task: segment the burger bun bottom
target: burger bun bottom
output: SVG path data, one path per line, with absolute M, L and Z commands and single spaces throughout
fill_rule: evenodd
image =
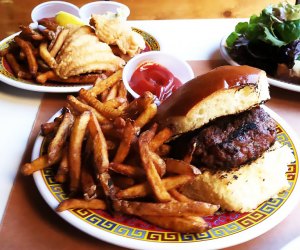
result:
M 229 211 L 242 212 L 249 212 L 257 208 L 260 204 L 269 199 L 277 196 L 277 194 L 289 188 L 289 184 L 285 174 L 288 169 L 287 165 L 294 161 L 294 157 L 288 146 L 283 146 L 278 142 L 274 142 L 276 143 L 259 158 L 250 164 L 228 171 L 213 171 L 199 168 L 202 170 L 202 174 L 196 177 L 194 181 L 183 187 L 181 191 L 188 197 L 193 199 L 220 205 L 221 209 Z

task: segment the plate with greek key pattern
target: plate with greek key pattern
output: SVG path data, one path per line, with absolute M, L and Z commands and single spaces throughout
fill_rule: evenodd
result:
M 71 224 L 86 233 L 101 240 L 124 247 L 136 249 L 174 249 L 174 247 L 189 247 L 189 249 L 212 249 L 228 247 L 234 245 L 250 240 L 266 232 L 279 223 L 290 213 L 297 203 L 300 195 L 299 174 L 299 143 L 296 135 L 286 123 L 286 122 L 270 109 L 265 107 L 268 113 L 274 118 L 277 123 L 277 140 L 281 143 L 289 146 L 295 157 L 295 161 L 288 165 L 288 170 L 285 175 L 290 185 L 288 190 L 269 200 L 264 202 L 251 213 L 219 212 L 213 216 L 203 218 L 210 224 L 211 229 L 204 233 L 194 234 L 186 234 L 169 231 L 150 224 L 138 218 L 120 215 L 112 216 L 103 210 L 71 209 L 57 214 Z M 38 189 L 48 205 L 55 211 L 55 209 L 61 201 L 68 198 L 61 184 L 55 182 L 53 168 L 49 168 L 34 173 L 34 179 Z M 42 146 L 44 139 L 40 134 L 35 143 L 32 155 L 32 160 L 37 158 L 41 153 Z M 54 115 L 50 121 L 59 115 L 61 111 Z
M 82 84 L 62 83 L 48 82 L 44 84 L 41 84 L 34 81 L 28 80 L 23 79 L 15 77 L 11 68 L 7 62 L 5 58 L 0 56 L 0 81 L 9 85 L 19 88 L 32 91 L 41 92 L 64 93 L 78 92 L 82 88 L 89 88 L 93 85 L 89 84 Z M 160 51 L 160 46 L 157 40 L 150 34 L 140 29 L 136 28 L 131 28 L 136 32 L 143 36 L 145 41 L 146 47 L 142 52 L 153 51 Z M 16 33 L 0 41 L 0 51 L 8 47 L 12 43 L 15 36 L 20 33 Z

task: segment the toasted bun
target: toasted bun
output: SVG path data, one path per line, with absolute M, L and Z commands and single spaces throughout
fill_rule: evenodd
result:
M 221 66 L 203 75 L 197 77 L 187 82 L 161 104 L 158 108 L 158 112 L 155 120 L 163 127 L 168 126 L 173 128 L 175 134 L 179 134 L 199 128 L 210 121 L 218 117 L 238 113 L 244 111 L 262 103 L 269 99 L 269 87 L 266 75 L 264 71 L 248 66 Z
M 263 202 L 273 197 L 277 196 L 277 194 L 289 188 L 289 184 L 286 177 L 285 172 L 288 170 L 287 165 L 295 159 L 288 146 L 283 146 L 278 142 L 277 142 L 259 158 L 250 164 L 242 166 L 238 169 L 227 172 L 223 171 L 212 172 L 209 170 L 204 170 L 202 174 L 196 177 L 196 178 L 192 183 L 188 184 L 182 188 L 182 192 L 190 198 L 207 202 L 214 204 L 219 204 L 221 208 L 228 211 L 245 212 L 251 211 Z

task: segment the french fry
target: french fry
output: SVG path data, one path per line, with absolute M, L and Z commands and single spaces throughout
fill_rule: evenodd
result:
M 116 118 L 120 116 L 121 114 L 121 112 L 119 110 L 111 108 L 112 107 L 106 106 L 96 98 L 95 97 L 91 95 L 89 91 L 82 88 L 79 92 L 79 96 L 91 106 L 100 113 L 107 118 L 110 119 Z
M 146 90 L 140 97 L 135 99 L 131 102 L 129 104 L 125 109 L 123 116 L 125 118 L 135 119 L 137 116 L 139 114 L 145 110 L 147 106 L 148 106 L 153 103 L 155 98 L 153 94 L 151 92 L 147 91 Z
M 117 198 L 122 199 L 131 199 L 135 198 L 144 197 L 148 195 L 153 194 L 153 192 L 148 182 L 143 182 L 145 183 L 138 184 L 123 190 L 118 191 L 116 195 Z M 193 177 L 189 175 L 178 175 L 180 176 L 175 176 L 167 177 L 162 179 L 162 183 L 165 189 L 168 190 L 172 189 L 177 188 L 187 183 L 193 179 Z
M 129 120 L 127 120 L 124 130 L 124 133 L 122 139 L 120 143 L 117 151 L 114 157 L 113 162 L 117 163 L 121 163 L 124 161 L 128 154 L 130 150 L 130 146 L 134 138 L 135 134 L 135 130 L 131 121 Z
M 29 44 L 29 42 L 22 39 L 18 36 L 17 35 L 14 39 L 15 42 L 20 46 L 22 50 L 25 53 L 27 60 L 30 74 L 34 76 L 37 74 L 38 66 L 36 58 L 34 55 L 33 48 L 32 50 L 32 45 Z
M 57 161 L 66 142 L 68 136 L 69 136 L 71 128 L 73 125 L 74 121 L 74 117 L 70 112 L 66 112 L 63 117 L 63 119 L 59 126 L 56 134 L 50 143 L 48 147 L 48 153 L 47 151 L 48 156 L 48 160 L 50 164 Z
M 39 170 L 41 170 L 52 165 L 48 163 L 48 157 L 47 155 L 43 155 L 34 160 L 30 163 L 27 163 L 22 166 L 21 169 L 22 174 L 26 175 L 30 175 Z
M 109 164 L 109 168 L 115 172 L 120 174 L 128 176 L 128 177 L 137 178 L 145 177 L 145 171 L 141 168 L 129 165 L 118 163 L 112 162 Z
M 161 202 L 167 202 L 171 200 L 171 197 L 165 188 L 152 160 L 149 153 L 149 144 L 151 140 L 154 136 L 154 132 L 150 130 L 143 132 L 140 136 L 138 142 L 140 155 L 142 163 L 146 173 L 147 179 L 150 185 L 157 200 Z
M 171 158 L 166 158 L 163 160 L 165 160 L 167 172 L 172 173 L 178 174 L 197 175 L 201 174 L 201 173 L 200 169 L 199 169 L 194 166 L 189 164 L 182 160 L 179 160 Z
M 106 89 L 99 95 L 98 94 L 98 99 L 102 102 L 106 102 L 106 98 L 109 93 L 109 89 L 110 88 Z
M 88 125 L 88 129 L 91 136 L 93 140 L 94 160 L 96 167 L 97 174 L 99 175 L 108 171 L 109 161 L 107 147 L 106 141 L 101 129 L 101 128 L 94 114 L 92 114 Z
M 118 85 L 118 90 L 117 97 L 120 98 L 125 99 L 126 101 L 127 95 L 127 90 L 124 84 L 123 85 L 123 81 L 120 81 Z
M 99 95 L 105 90 L 109 88 L 115 84 L 122 79 L 122 70 L 119 70 L 107 78 L 103 80 L 104 79 L 97 79 L 94 85 L 89 91 L 91 95 L 95 96 Z
M 88 200 L 78 199 L 69 199 L 62 201 L 56 209 L 56 211 L 61 212 L 70 209 L 78 208 L 87 209 L 99 209 L 104 210 L 107 208 L 106 204 L 103 200 L 97 199 Z
M 17 61 L 15 57 L 12 53 L 7 53 L 6 55 L 5 53 L 5 58 L 7 61 L 9 65 L 13 71 L 14 75 L 19 78 L 26 79 L 32 79 L 32 78 L 31 74 L 23 70 L 23 68 L 21 66 Z
M 114 99 L 117 97 L 118 88 L 118 84 L 115 84 L 110 88 L 108 93 L 103 101 L 104 102 Z
M 92 175 L 91 171 L 86 163 L 84 163 L 82 164 L 81 173 L 81 178 L 80 178 L 83 195 L 85 200 L 89 200 L 93 199 L 97 197 L 96 192 L 96 185 Z
M 62 155 L 62 157 L 57 171 L 55 175 L 55 181 L 59 182 L 60 183 L 65 183 L 67 181 L 69 172 L 68 155 L 68 150 L 66 146 L 63 150 Z
M 135 184 L 135 180 L 132 178 L 125 176 L 113 176 L 113 181 L 116 187 L 117 186 L 119 188 L 124 189 L 134 185 Z
M 69 95 L 68 94 L 67 99 L 68 104 L 70 104 L 72 108 L 76 110 L 77 112 L 82 113 L 86 111 L 90 111 L 91 112 L 95 115 L 97 119 L 100 124 L 102 123 L 106 123 L 108 122 L 107 118 L 106 118 L 99 113 L 93 108 L 92 107 L 81 102 L 75 97 L 71 95 Z
M 28 26 L 20 25 L 19 27 L 21 30 L 20 36 L 25 36 L 23 37 L 29 38 L 33 40 L 40 41 L 44 40 L 46 38 L 43 35 L 32 29 Z
M 62 118 L 60 117 L 56 117 L 53 122 L 49 122 L 41 124 L 41 133 L 44 137 L 45 136 L 51 133 L 56 132 L 62 120 Z
M 122 104 L 126 103 L 126 99 L 118 97 L 117 98 L 109 100 L 103 103 L 105 104 L 105 105 L 110 107 L 113 108 L 119 108 Z
M 113 199 L 115 198 L 116 189 L 115 188 L 113 182 L 109 173 L 108 174 L 109 166 L 109 162 L 107 146 L 105 138 L 103 134 L 100 126 L 94 114 L 92 114 L 91 117 L 88 127 L 90 134 L 93 139 L 93 144 L 94 160 L 96 168 L 97 175 L 97 179 L 98 179 L 101 185 L 105 195 L 108 198 Z M 110 202 L 107 198 L 107 201 L 108 207 L 110 207 Z
M 114 118 L 113 125 L 116 129 L 117 128 L 121 128 L 121 129 L 125 127 L 127 123 L 126 122 L 123 118 L 119 117 L 115 119 Z
M 50 50 L 50 55 L 55 58 L 57 54 L 61 48 L 65 40 L 69 33 L 69 29 L 65 29 L 67 28 L 63 29 L 62 29 L 57 36 L 53 45 Z
M 48 71 L 38 75 L 36 78 L 37 82 L 43 84 L 45 83 L 50 79 L 54 77 L 55 77 L 55 75 L 54 71 L 50 70 L 51 71 Z
M 135 127 L 137 131 L 139 131 L 155 116 L 157 111 L 157 107 L 156 104 L 150 104 L 139 116 L 134 122 L 134 127 Z
M 195 141 L 192 145 L 192 146 L 184 157 L 183 160 L 184 162 L 185 160 L 185 162 L 190 164 L 192 161 L 194 152 L 196 148 L 197 144 Z
M 47 42 L 42 42 L 39 47 L 39 50 L 40 56 L 46 63 L 50 68 L 55 68 L 57 65 L 57 63 L 55 59 L 49 52 L 47 48 Z
M 170 153 L 171 149 L 171 146 L 166 144 L 164 144 L 160 146 L 156 151 L 157 154 L 162 157 L 166 156 Z
M 168 191 L 175 200 L 181 202 L 191 202 L 194 201 L 188 198 L 188 197 L 181 193 L 176 190 L 178 189 L 172 189 L 168 190 Z
M 103 123 L 105 124 L 101 124 L 101 128 L 103 132 L 103 133 L 106 137 L 110 137 L 118 139 L 122 139 L 122 137 L 124 133 L 124 128 L 115 128 L 113 124 L 111 123 Z
M 153 224 L 163 228 L 182 233 L 202 233 L 206 231 L 210 228 L 208 224 L 201 217 L 193 216 L 184 217 L 166 216 L 144 216 L 141 218 Z
M 198 201 L 186 202 L 178 202 L 156 203 L 142 202 L 119 200 L 115 200 L 113 204 L 116 211 L 131 215 L 140 216 L 140 217 L 145 216 L 205 216 L 210 216 L 214 214 L 218 210 L 220 206 Z
M 38 71 L 37 75 L 41 74 L 50 70 L 50 67 L 40 58 L 37 59 L 38 67 Z
M 153 152 L 154 151 L 158 150 L 160 146 L 171 138 L 173 134 L 172 130 L 169 128 L 165 128 L 163 129 L 157 133 L 151 141 L 150 144 L 150 148 Z
M 70 138 L 69 149 L 69 157 L 68 159 L 69 165 L 70 181 L 69 188 L 72 193 L 78 191 L 80 182 L 81 160 L 81 154 L 82 144 L 85 134 L 86 129 L 88 125 L 91 115 L 91 113 L 87 111 L 83 113 L 78 117 L 75 120 L 71 134 Z
M 54 31 L 50 30 L 46 28 L 47 29 L 40 30 L 40 32 L 46 39 L 50 41 L 54 40 L 56 36 Z
M 162 158 L 157 154 L 149 150 L 149 156 L 153 162 L 154 165 L 160 177 L 164 176 L 166 172 L 166 164 Z
M 47 81 L 51 81 L 55 82 L 64 83 L 69 84 L 67 83 L 78 84 L 92 84 L 97 78 L 102 77 L 101 74 L 88 74 L 84 75 L 72 76 L 66 79 L 63 79 L 56 75 L 56 73 L 52 70 L 48 70 L 50 71 L 47 71 L 38 75 L 36 79 L 37 81 L 38 82 L 42 84 L 46 83 Z

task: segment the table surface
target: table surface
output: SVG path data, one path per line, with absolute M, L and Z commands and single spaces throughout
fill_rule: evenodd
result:
M 209 12 L 209 1 L 201 1 L 201 8 L 194 8 L 193 6 L 199 5 L 200 1 L 186 1 L 177 5 L 172 9 L 171 1 L 158 2 L 159 1 L 119 1 L 127 4 L 131 10 L 130 20 L 146 20 L 144 21 L 131 21 L 132 26 L 143 29 L 153 35 L 159 42 L 162 50 L 175 54 L 185 60 L 193 61 L 204 60 L 220 60 L 221 56 L 218 49 L 221 38 L 233 29 L 239 19 L 203 19 L 207 18 L 220 18 L 228 16 L 233 17 L 246 17 L 253 12 L 257 12 L 270 1 L 254 1 L 260 3 L 251 5 L 249 1 L 244 1 L 242 9 L 238 8 L 237 1 L 227 1 L 225 6 L 215 1 L 217 8 Z M 0 177 L 0 221 L 3 215 L 1 226 L 10 222 L 5 221 L 5 207 L 27 144 L 28 138 L 43 97 L 43 93 L 31 92 L 19 89 L 0 83 L 0 115 L 3 119 L 0 124 L 0 150 L 1 154 Z M 253 249 L 257 246 L 266 247 L 272 242 L 272 249 L 279 249 L 289 241 L 298 236 L 300 229 L 300 221 L 295 224 L 295 219 L 300 218 L 298 211 L 300 207 L 298 204 L 298 209 L 294 209 L 291 215 L 286 218 L 283 222 L 266 234 L 244 244 L 233 247 L 230 249 Z M 300 102 L 299 93 L 271 87 L 271 101 L 266 104 L 287 121 L 290 126 L 300 135 Z M 30 9 L 38 3 L 38 1 L 31 1 L 25 5 L 25 1 L 0 1 L 0 28 L 0 35 L 1 39 L 12 33 L 17 32 L 19 23 L 30 23 Z M 72 1 L 80 7 L 85 1 Z M 223 14 L 230 9 L 230 14 Z M 56 94 L 50 96 L 55 100 Z M 193 2 L 192 6 L 185 2 Z M 161 8 L 155 8 L 159 3 Z M 156 20 L 158 19 L 173 19 L 171 20 Z M 0 243 L 2 234 L 0 230 Z M 281 238 L 276 238 L 279 233 Z

